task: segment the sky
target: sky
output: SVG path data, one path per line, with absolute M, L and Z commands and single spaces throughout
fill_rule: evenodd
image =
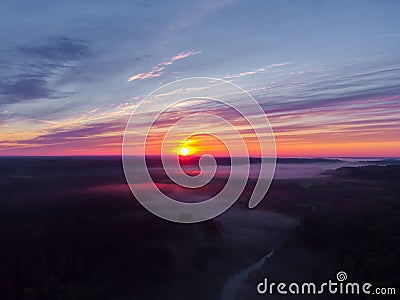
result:
M 215 77 L 239 85 L 256 99 L 268 117 L 275 135 L 278 156 L 307 156 L 314 157 L 361 156 L 398 157 L 400 152 L 400 20 L 400 1 L 143 1 L 122 0 L 110 1 L 6 1 L 0 2 L 0 155 L 120 155 L 125 126 L 132 112 L 149 93 L 172 81 L 190 77 Z M 213 143 L 205 141 L 197 147 L 211 152 Z M 158 111 L 159 103 L 148 103 L 148 111 Z M 216 111 L 212 105 L 203 104 L 200 109 Z

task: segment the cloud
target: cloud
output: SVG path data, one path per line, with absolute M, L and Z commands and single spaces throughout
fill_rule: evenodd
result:
M 285 66 L 292 63 L 293 62 L 284 62 L 282 63 L 277 63 L 271 64 L 267 66 L 263 67 L 253 70 L 249 71 L 245 71 L 237 74 L 229 74 L 223 77 L 223 79 L 228 79 L 226 80 L 233 79 L 244 77 L 249 75 L 253 75 L 267 72 L 270 69 Z
M 360 109 L 369 108 L 368 101 L 375 99 L 381 99 L 387 97 L 400 95 L 400 88 L 398 84 L 400 77 L 400 67 L 397 62 L 383 63 L 377 66 L 371 65 L 362 65 L 356 64 L 329 70 L 322 70 L 314 72 L 310 71 L 305 71 L 304 73 L 285 78 L 284 82 L 278 82 L 267 91 L 262 90 L 256 97 L 265 110 L 272 114 L 287 113 L 303 110 L 318 109 L 324 107 L 340 108 L 341 105 L 353 104 L 358 105 Z M 380 100 L 376 100 L 378 104 Z
M 387 38 L 394 38 L 399 36 L 399 33 L 386 33 L 382 35 L 382 37 Z
M 85 125 L 79 128 L 64 130 L 57 129 L 47 134 L 39 136 L 29 141 L 25 141 L 25 143 L 40 144 L 51 144 L 55 143 L 68 142 L 85 139 L 85 140 L 89 140 L 100 137 L 104 138 L 109 135 L 114 136 L 114 135 L 121 136 L 123 131 L 125 127 L 123 122 L 106 122 L 104 123 L 97 123 Z
M 127 82 L 131 82 L 135 80 L 142 80 L 152 78 L 156 78 L 162 76 L 166 67 L 173 64 L 175 62 L 193 55 L 201 53 L 201 51 L 197 50 L 189 50 L 191 51 L 186 51 L 182 52 L 159 64 L 152 68 L 149 72 L 143 73 L 139 73 L 130 77 Z
M 9 61 L 7 64 L 3 63 L 0 72 L 0 103 L 5 104 L 9 104 L 19 102 L 26 100 L 43 99 L 43 98 L 52 99 L 64 98 L 74 93 L 71 92 L 60 92 L 51 86 L 51 81 L 57 77 L 64 70 L 76 67 L 77 63 L 88 56 L 90 52 L 88 47 L 83 41 L 61 36 L 52 38 L 34 45 L 24 45 L 16 47 L 9 56 Z
M 29 56 L 35 56 L 40 59 L 43 59 L 58 66 L 62 66 L 63 63 L 79 60 L 88 56 L 90 51 L 87 45 L 83 41 L 61 36 L 51 38 L 44 43 L 37 45 L 26 45 L 19 48 L 21 52 L 22 52 Z
M 267 80 L 263 77 L 252 93 L 267 113 L 275 131 L 278 144 L 287 149 L 293 149 L 299 145 L 315 145 L 316 149 L 321 145 L 332 143 L 371 143 L 375 141 L 390 142 L 399 134 L 400 102 L 399 74 L 400 67 L 398 61 L 375 61 L 368 63 L 364 61 L 340 65 L 295 66 L 300 72 L 293 72 L 286 70 Z M 32 124 L 32 130 L 39 124 L 36 120 L 21 127 L 21 135 L 15 136 L 16 128 L 2 128 L 6 142 L 0 148 L 7 152 L 11 146 L 15 149 L 23 147 L 38 147 L 49 148 L 58 146 L 57 151 L 64 153 L 73 153 L 70 151 L 93 151 L 100 153 L 117 153 L 121 147 L 121 139 L 127 118 L 140 98 L 132 99 L 121 106 L 116 104 L 112 106 L 91 108 L 85 113 L 71 119 L 58 121 L 54 124 L 43 124 L 31 135 L 26 135 L 24 130 Z M 218 114 L 238 126 L 242 125 L 241 118 L 227 107 L 197 100 L 187 106 L 178 106 L 171 111 L 165 112 L 154 125 L 154 139 L 152 135 L 149 142 L 157 141 L 157 130 L 167 129 L 180 119 L 196 112 L 205 112 Z M 164 67 L 189 56 L 188 52 L 183 52 L 163 62 Z M 240 131 L 250 136 L 253 131 L 246 131 L 248 127 L 242 126 Z M 202 123 L 193 118 L 193 125 L 196 129 Z M 139 123 L 136 134 L 140 133 L 142 127 Z M 272 64 L 271 68 L 282 64 Z M 103 149 L 101 152 L 92 149 Z M 237 103 L 240 107 L 240 97 Z M 183 91 L 170 91 L 174 93 Z M 215 128 L 216 132 L 221 129 Z
M 40 78 L 21 78 L 7 83 L 0 83 L 0 88 L 1 94 L 6 98 L 1 103 L 11 103 L 27 99 L 46 98 L 53 94 L 55 92 L 47 87 L 47 83 L 44 79 Z

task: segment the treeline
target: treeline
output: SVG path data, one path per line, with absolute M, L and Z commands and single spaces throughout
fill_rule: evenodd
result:
M 398 184 L 400 177 L 400 166 L 344 168 L 338 170 L 333 173 L 333 179 L 325 185 L 325 191 L 323 195 L 315 188 L 312 208 L 301 218 L 301 222 L 297 229 L 297 234 L 308 246 L 319 249 L 332 249 L 337 255 L 338 270 L 345 270 L 353 278 L 361 281 L 374 283 L 386 287 L 395 286 L 399 289 L 400 279 L 400 191 Z M 309 192 L 313 192 L 313 187 L 309 187 Z

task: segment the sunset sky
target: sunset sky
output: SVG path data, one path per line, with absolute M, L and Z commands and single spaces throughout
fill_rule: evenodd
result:
M 235 83 L 250 93 L 259 103 L 268 117 L 275 133 L 278 156 L 316 156 L 320 157 L 349 156 L 400 157 L 400 1 L 129 1 L 40 1 L 2 1 L 0 7 L 0 155 L 119 155 L 126 123 L 134 108 L 147 94 L 169 82 L 188 77 L 216 77 Z M 216 144 L 209 141 L 197 142 L 196 148 L 206 150 Z M 158 111 L 158 103 L 150 103 L 148 109 Z M 215 111 L 215 107 L 204 105 L 200 109 Z

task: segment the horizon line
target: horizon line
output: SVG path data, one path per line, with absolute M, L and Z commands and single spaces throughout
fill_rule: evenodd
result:
M 305 159 L 362 159 L 368 158 L 373 159 L 400 159 L 400 156 L 277 156 L 276 159 L 283 159 L 281 158 L 289 159 L 293 158 L 298 159 L 298 158 Z M 91 157 L 95 158 L 106 157 L 122 157 L 122 155 L 115 154 L 99 155 L 93 154 L 95 155 L 1 155 L 0 153 L 0 158 L 47 158 L 45 157 L 52 158 L 50 157 L 59 158 L 78 157 L 87 158 Z M 218 158 L 229 158 L 229 156 L 212 156 Z M 159 157 L 162 155 L 147 155 L 147 157 Z M 127 155 L 127 157 L 139 157 L 139 155 Z M 237 158 L 246 158 L 246 156 L 231 156 Z M 249 158 L 262 158 L 259 156 L 249 156 Z M 202 156 L 196 156 L 194 155 L 190 157 L 194 157 L 197 158 Z M 174 155 L 165 155 L 168 156 L 174 157 Z M 272 157 L 262 157 L 268 159 Z

